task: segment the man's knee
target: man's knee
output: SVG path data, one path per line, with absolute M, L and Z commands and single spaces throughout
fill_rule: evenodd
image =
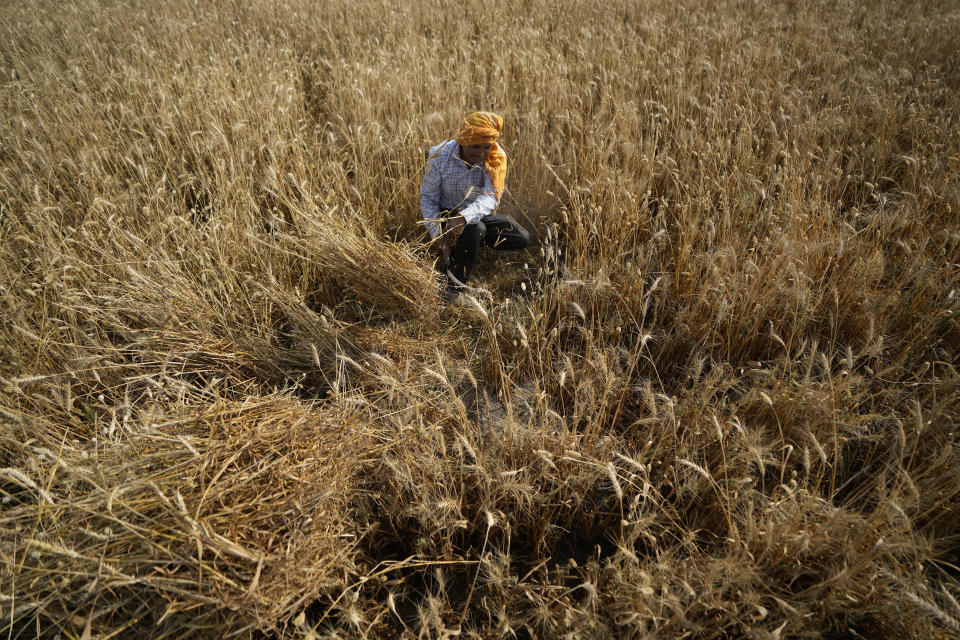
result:
M 530 233 L 526 229 L 519 225 L 515 225 L 514 232 L 516 236 L 517 240 L 518 249 L 526 248 L 530 244 L 531 240 Z
M 530 233 L 523 227 L 511 218 L 507 218 L 509 221 L 509 227 L 502 228 L 500 232 L 500 240 L 503 244 L 503 248 L 507 250 L 521 250 L 529 246 L 531 239 Z

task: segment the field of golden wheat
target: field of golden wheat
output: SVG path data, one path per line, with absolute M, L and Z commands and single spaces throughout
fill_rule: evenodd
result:
M 396 0 L 26 1 L 0 5 L 0 630 L 3 638 L 752 638 L 956 638 L 960 634 L 960 7 L 949 0 L 788 0 L 413 2 Z M 536 242 L 523 253 L 481 253 L 475 292 L 460 307 L 446 304 L 419 221 L 418 190 L 427 148 L 455 135 L 461 117 L 476 108 L 500 112 L 510 169 L 501 208 L 532 230 Z

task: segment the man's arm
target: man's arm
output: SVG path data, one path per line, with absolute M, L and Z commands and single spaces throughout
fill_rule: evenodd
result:
M 481 194 L 469 205 L 460 212 L 467 224 L 473 224 L 490 214 L 498 207 L 499 201 L 488 172 L 484 169 L 483 174 L 483 181 L 481 189 Z
M 436 148 L 431 150 L 420 188 L 420 208 L 427 230 L 433 239 L 437 238 L 442 231 L 439 219 L 442 178 L 440 169 L 441 159 L 438 155 L 442 152 Z

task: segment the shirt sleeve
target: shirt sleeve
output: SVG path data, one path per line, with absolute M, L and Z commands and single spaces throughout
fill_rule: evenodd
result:
M 420 188 L 420 206 L 425 226 L 432 238 L 436 238 L 442 231 L 441 223 L 436 219 L 439 217 L 442 182 L 441 168 L 442 164 L 441 150 L 436 148 L 431 150 Z
M 483 181 L 481 189 L 481 194 L 468 206 L 463 209 L 460 213 L 464 218 L 467 224 L 472 224 L 489 215 L 498 207 L 499 201 L 488 172 L 484 169 L 483 174 Z

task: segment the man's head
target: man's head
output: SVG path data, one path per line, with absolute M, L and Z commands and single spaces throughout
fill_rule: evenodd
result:
M 470 165 L 475 165 L 484 163 L 486 159 L 493 147 L 492 143 L 479 143 L 481 144 L 467 145 L 461 144 L 461 158 Z
M 503 120 L 499 115 L 489 112 L 480 112 L 470 113 L 462 122 L 459 133 L 456 139 L 461 146 L 463 159 L 470 164 L 478 164 L 484 162 L 492 149 L 502 129 Z

